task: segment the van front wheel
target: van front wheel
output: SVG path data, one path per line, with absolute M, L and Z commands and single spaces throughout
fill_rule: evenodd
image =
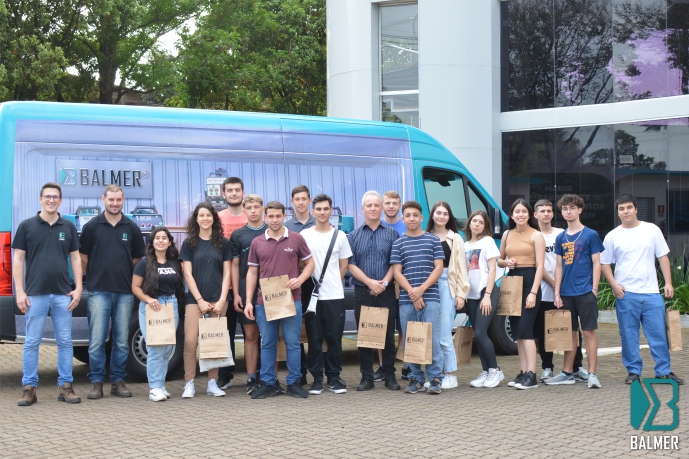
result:
M 147 377 L 146 365 L 148 353 L 147 347 L 140 328 L 139 323 L 138 314 L 133 316 L 130 328 L 130 350 L 127 368 L 127 372 L 130 377 L 140 382 L 147 382 Z M 182 324 L 177 328 L 176 335 L 176 345 L 171 348 L 166 356 L 168 359 L 168 366 L 167 379 L 181 370 L 183 363 L 183 353 L 184 333 Z

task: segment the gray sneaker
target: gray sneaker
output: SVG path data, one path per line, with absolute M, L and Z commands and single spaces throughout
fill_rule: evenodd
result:
M 547 369 L 544 369 L 541 375 L 540 380 L 542 382 L 553 377 L 553 370 L 549 368 L 545 368 Z
M 579 367 L 577 371 L 573 373 L 575 380 L 575 382 L 580 382 L 587 381 L 588 379 L 589 374 L 588 373 L 583 367 Z
M 568 375 L 563 372 L 561 372 L 556 376 L 543 381 L 547 385 L 568 385 L 575 384 L 574 374 Z
M 588 388 L 592 389 L 593 388 L 601 388 L 601 385 L 598 378 L 596 374 L 592 373 L 590 373 L 589 372 L 587 382 L 588 380 Z

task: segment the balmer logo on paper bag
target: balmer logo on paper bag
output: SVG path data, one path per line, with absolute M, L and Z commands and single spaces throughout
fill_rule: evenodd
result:
M 423 343 L 425 342 L 425 338 L 408 337 L 407 339 L 407 343 Z
M 383 324 L 379 323 L 366 322 L 362 322 L 361 325 L 362 328 L 367 328 L 384 329 Z
M 201 339 L 216 339 L 224 337 L 224 333 L 202 333 L 200 336 Z
M 165 318 L 167 319 L 149 319 L 148 324 L 150 326 L 160 325 L 169 324 L 171 323 L 171 319 L 169 318 Z
M 265 301 L 268 301 L 277 299 L 287 297 L 287 296 L 289 292 L 287 291 L 283 291 L 281 292 L 269 294 L 265 294 L 264 297 Z
M 511 291 L 501 291 L 500 292 L 499 291 L 500 297 L 513 295 Z
M 552 327 L 554 328 L 549 328 L 547 331 L 548 334 L 551 334 L 561 332 L 567 332 L 571 329 L 568 327 Z

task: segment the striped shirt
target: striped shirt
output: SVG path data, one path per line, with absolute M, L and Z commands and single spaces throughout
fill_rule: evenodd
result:
M 387 273 L 390 267 L 390 256 L 393 242 L 398 239 L 399 235 L 397 231 L 391 228 L 379 224 L 375 231 L 370 228 L 366 223 L 350 233 L 348 239 L 353 255 L 349 258 L 349 263 L 356 266 L 363 271 L 366 276 L 374 280 L 382 280 Z M 356 279 L 353 280 L 354 285 L 365 286 L 364 284 Z
M 438 237 L 428 232 L 416 237 L 404 236 L 398 239 L 393 243 L 391 256 L 390 260 L 391 264 L 401 264 L 403 274 L 412 287 L 418 287 L 426 281 L 435 268 L 434 261 L 439 259 L 444 260 L 445 258 L 441 243 Z M 423 296 L 424 302 L 440 302 L 440 297 L 437 283 L 425 290 Z M 406 291 L 400 290 L 400 303 L 411 301 Z

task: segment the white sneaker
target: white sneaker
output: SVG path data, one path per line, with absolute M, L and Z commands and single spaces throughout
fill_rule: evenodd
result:
M 486 380 L 488 376 L 488 372 L 486 371 L 482 371 L 482 373 L 474 380 L 469 383 L 473 387 L 480 388 L 478 387 L 483 387 Z
M 500 382 L 504 379 L 504 375 L 500 368 L 494 368 L 489 369 L 487 378 L 484 382 L 483 387 L 492 388 L 498 386 Z
M 227 394 L 223 390 L 219 388 L 217 384 L 215 379 L 209 379 L 208 382 L 207 391 L 207 395 L 211 396 L 220 397 L 224 396 Z
M 167 399 L 169 399 L 171 398 L 171 394 L 166 390 L 165 386 L 163 386 L 162 389 L 163 394 L 165 395 Z
M 441 389 L 450 389 L 458 387 L 458 383 L 456 375 L 452 375 L 446 374 L 442 380 L 441 387 Z
M 425 382 L 423 387 L 426 389 L 428 389 L 430 386 L 430 381 L 427 381 Z
M 150 390 L 149 395 L 149 399 L 152 401 L 156 402 L 163 401 L 167 400 L 167 396 L 166 396 L 161 388 L 154 388 Z
M 193 380 L 186 382 L 183 393 L 182 398 L 192 398 L 196 395 L 195 394 L 194 380 Z

